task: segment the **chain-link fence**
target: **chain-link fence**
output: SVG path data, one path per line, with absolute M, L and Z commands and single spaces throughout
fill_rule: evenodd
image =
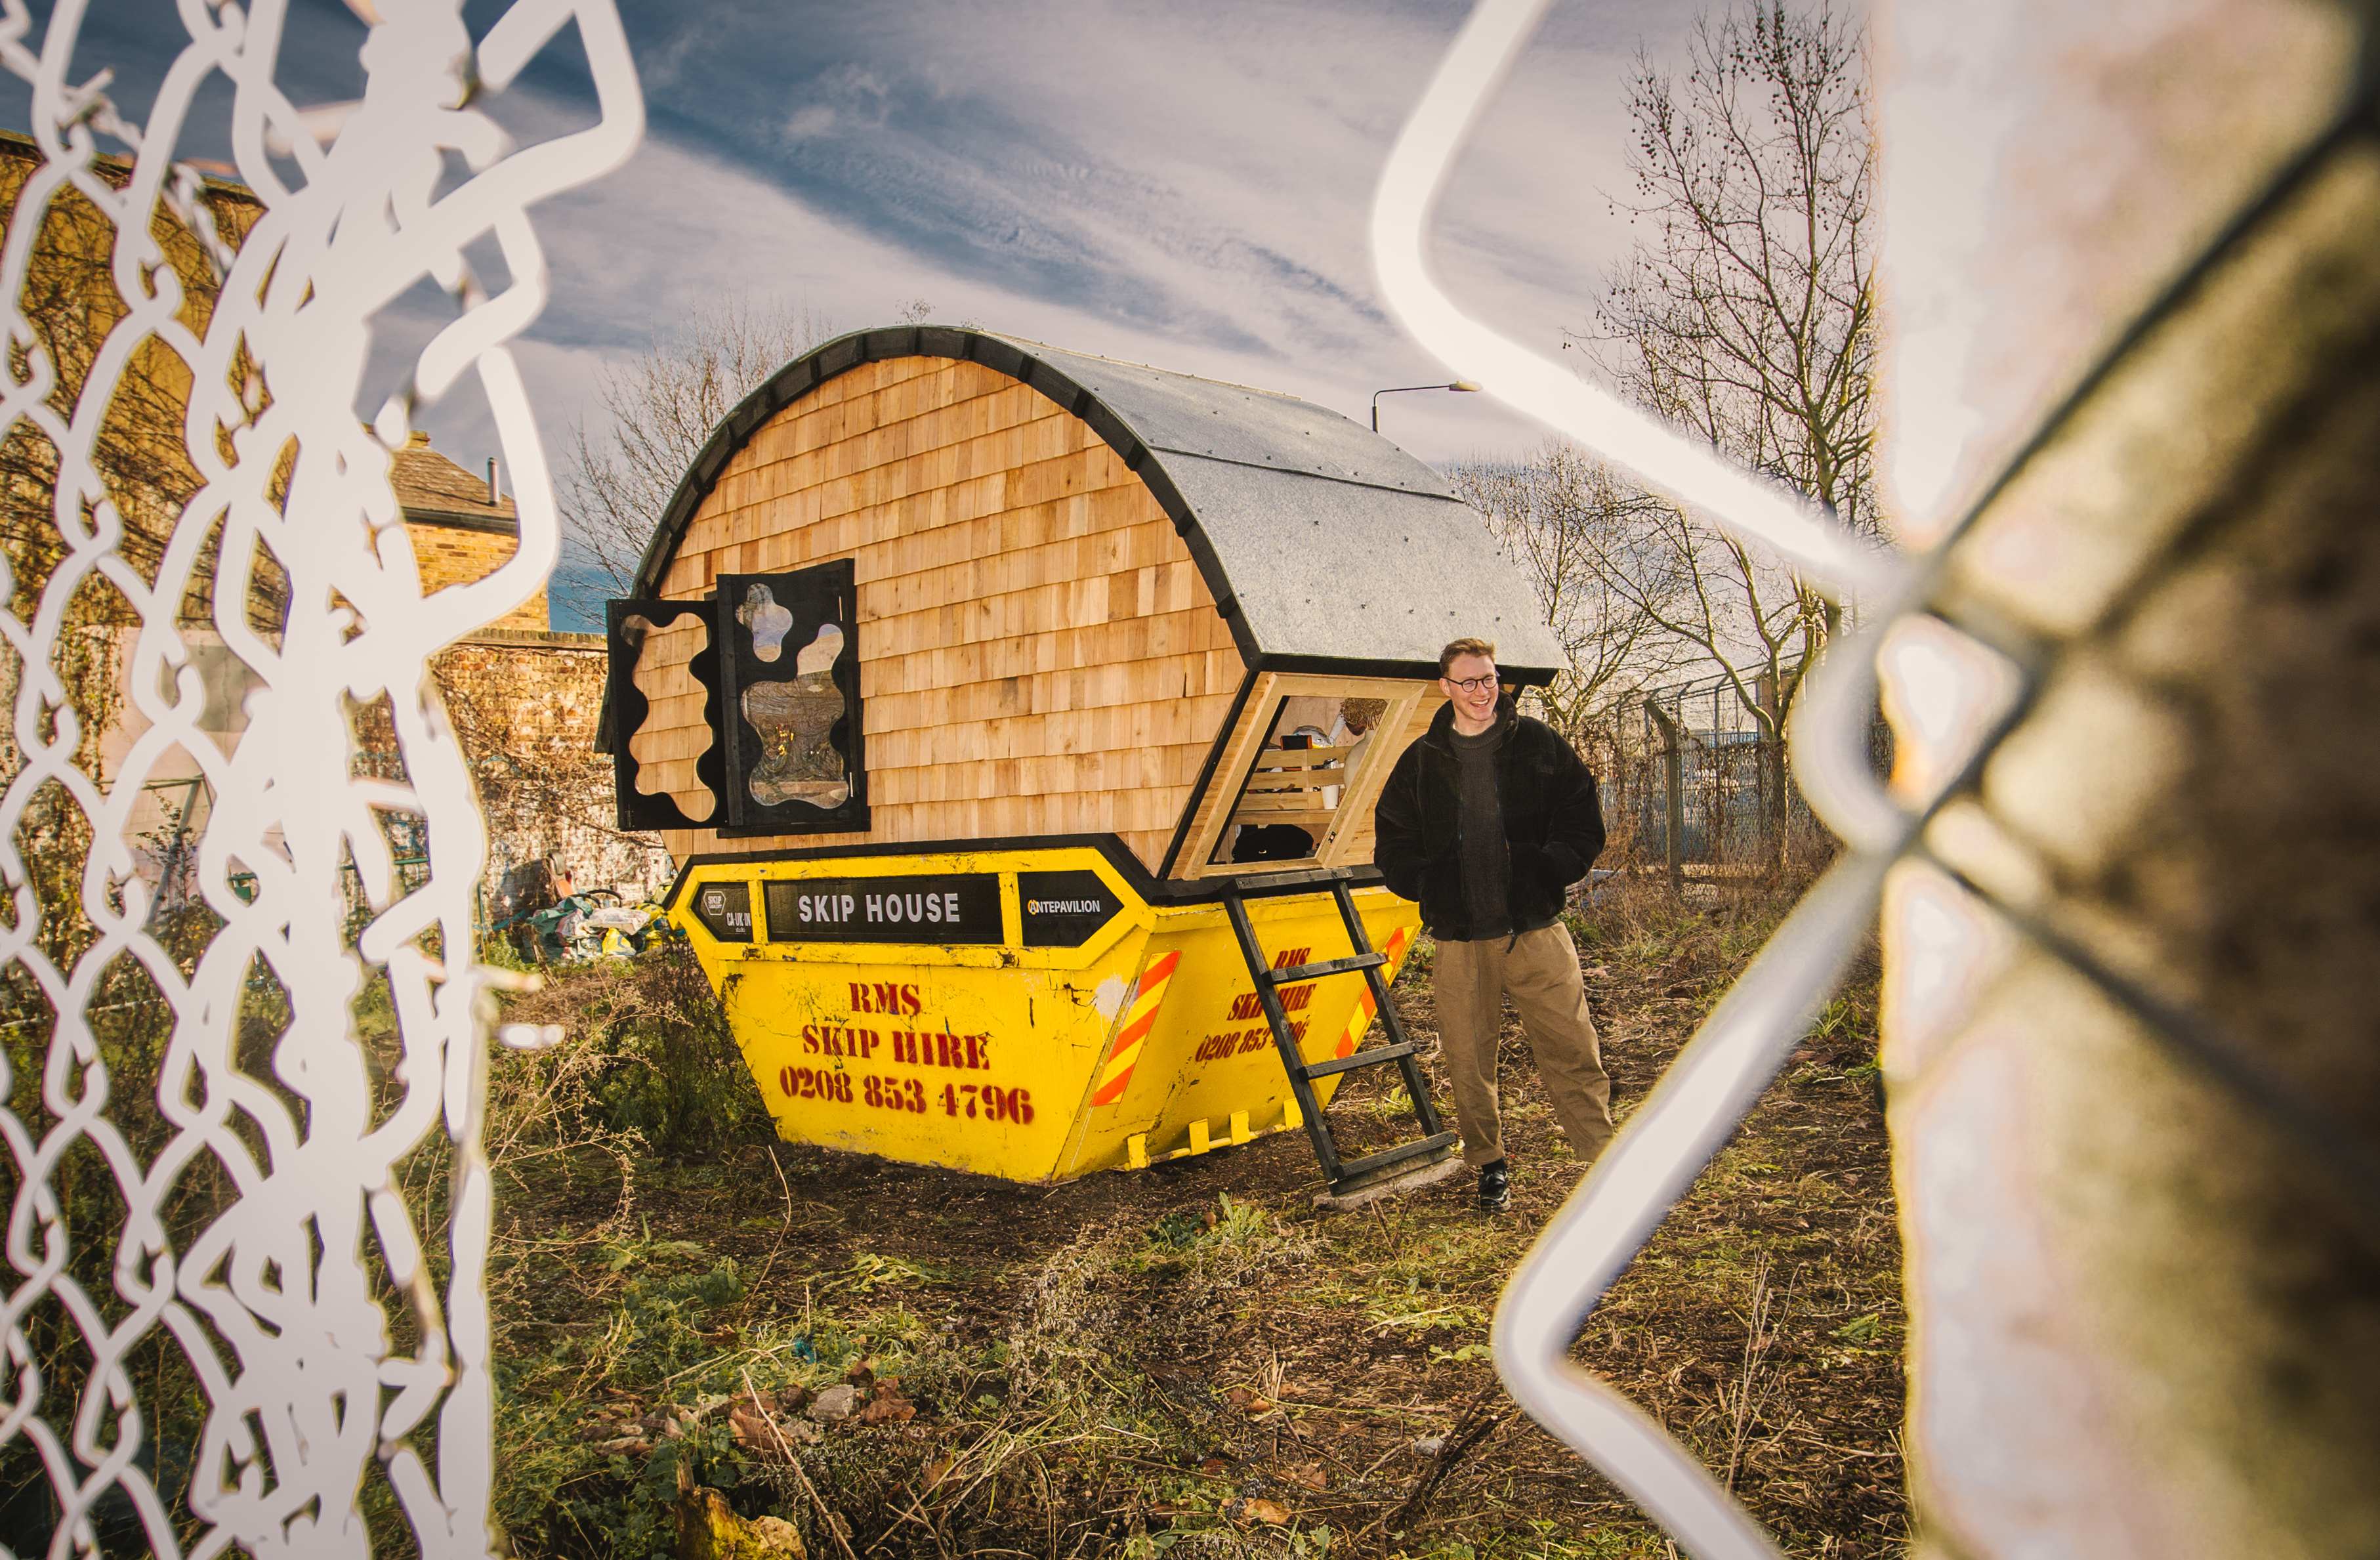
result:
M 1585 737 L 1590 762 L 1601 778 L 1608 835 L 1607 866 L 1660 865 L 1670 859 L 1673 831 L 1682 868 L 1756 870 L 1821 865 L 1835 850 L 1831 834 L 1815 819 L 1794 778 L 1785 746 L 1754 710 L 1776 708 L 1772 681 L 1764 677 L 1738 680 L 1722 672 L 1628 695 Z M 1890 768 L 1890 732 L 1879 720 L 1871 734 L 1871 758 L 1879 774 Z M 1783 669 L 1786 687 L 1799 681 L 1797 663 Z M 1677 800 L 1675 831 L 1670 804 L 1673 776 Z

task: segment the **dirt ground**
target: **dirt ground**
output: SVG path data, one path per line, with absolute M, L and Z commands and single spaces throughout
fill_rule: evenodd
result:
M 1517 1025 L 1502 1044 L 1512 1210 L 1478 1213 L 1469 1175 L 1352 1214 L 1313 1212 L 1319 1176 L 1302 1134 L 1041 1188 L 760 1140 L 662 1164 L 583 1153 L 543 1164 L 511 1199 L 499 1503 L 520 1554 L 728 1554 L 734 1545 L 685 1516 L 720 1489 L 724 1532 L 749 1517 L 811 1555 L 1193 1554 L 1667 1556 L 1675 1553 L 1631 1503 L 1512 1407 L 1488 1360 L 1488 1325 L 1502 1280 L 1576 1181 Z M 1750 1119 L 1589 1320 L 1575 1351 L 1694 1448 L 1796 1556 L 1897 1555 L 1904 1543 L 1899 1250 L 1874 1065 L 1873 971 L 1830 1009 Z M 1588 943 L 1589 990 L 1621 1116 L 1641 1101 L 1765 930 L 1767 918 L 1719 907 Z M 1329 1116 L 1347 1153 L 1396 1140 L 1401 1119 L 1379 1081 L 1343 1091 Z M 1394 993 L 1410 1031 L 1434 1041 L 1426 954 L 1417 954 Z M 849 1380 L 859 1412 L 838 1420 L 823 1392 Z

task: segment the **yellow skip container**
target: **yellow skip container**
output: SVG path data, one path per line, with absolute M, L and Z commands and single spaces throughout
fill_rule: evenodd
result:
M 665 901 L 724 1003 L 732 1028 L 783 1139 L 1027 1182 L 1052 1183 L 1106 1168 L 1131 1168 L 1305 1126 L 1253 979 L 1214 883 L 1156 884 L 1096 844 L 902 854 L 788 853 L 694 858 Z M 1269 968 L 1280 971 L 1346 957 L 1351 944 L 1325 872 L 1236 886 Z M 1365 976 L 1348 970 L 1276 986 L 1302 1057 L 1310 1065 L 1354 1054 L 1374 1015 Z M 1355 909 L 1391 981 L 1419 928 L 1417 908 L 1376 886 L 1353 890 Z M 1328 1104 L 1336 1074 L 1312 1079 L 1317 1101 Z

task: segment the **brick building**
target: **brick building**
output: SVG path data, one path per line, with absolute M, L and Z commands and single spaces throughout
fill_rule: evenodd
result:
M 613 887 L 631 898 L 666 884 L 672 860 L 654 837 L 625 834 L 612 827 L 613 785 L 609 762 L 592 748 L 606 667 L 603 636 L 551 631 L 547 593 L 543 591 L 433 659 L 433 669 L 450 717 L 472 762 L 489 829 L 490 857 L 484 889 L 491 922 L 540 904 L 563 879 L 581 888 Z M 498 468 L 469 470 L 432 446 L 430 434 L 417 431 L 393 457 L 391 474 L 425 592 L 474 581 L 492 572 L 513 555 L 519 535 L 516 506 L 502 491 Z
M 492 460 L 483 475 L 467 469 L 432 446 L 430 433 L 415 431 L 407 446 L 393 456 L 391 481 L 401 507 L 425 592 L 484 578 L 512 555 L 517 544 L 518 522 L 516 504 L 501 494 L 498 468 Z M 486 627 L 492 629 L 543 632 L 550 627 L 546 591 L 542 591 L 511 613 Z
M 656 841 L 615 830 L 610 762 L 592 751 L 603 681 L 602 636 L 551 633 L 542 591 L 434 658 L 432 675 L 478 779 L 491 838 L 485 900 L 499 916 L 522 886 L 568 875 L 577 884 L 637 894 L 667 882 L 670 861 Z M 200 481 L 182 445 L 190 376 L 179 357 L 152 342 L 118 371 L 107 436 L 95 452 L 131 560 L 161 557 Z M 467 469 L 418 433 L 393 458 L 391 476 L 425 592 L 481 579 L 516 553 L 518 516 L 492 467 Z M 124 307 L 113 282 L 114 225 L 72 185 L 52 191 L 20 307 L 52 361 L 67 365 L 73 384 L 93 371 L 92 351 Z M 57 667 L 84 742 L 77 760 L 104 786 L 112 785 L 148 723 L 127 690 L 137 623 L 119 598 L 93 590 L 74 602 Z M 168 903 L 195 886 L 195 840 L 214 805 L 209 783 L 188 754 L 170 753 L 148 764 L 127 838 L 140 873 Z M 67 549 L 53 514 L 57 475 L 55 449 L 20 426 L 0 444 L 0 555 L 20 611 Z M 226 752 L 241 740 L 255 679 L 212 626 L 212 559 L 202 559 L 177 626 L 207 695 L 199 732 Z M 152 232 L 187 300 L 192 329 L 204 328 L 217 278 L 191 233 L 161 211 Z M 242 243 L 262 209 L 243 184 L 209 177 L 200 195 L 224 240 Z M 6 223 L 42 162 L 27 138 L 0 131 L 0 223 Z M 384 708 L 364 706 L 354 713 L 358 768 L 395 771 L 394 738 Z M 251 627 L 269 635 L 278 614 L 278 570 L 261 567 L 251 587 Z M 0 646 L 0 695 L 13 700 L 22 671 Z M 0 780 L 19 763 L 11 728 L 0 722 Z M 121 160 L 100 157 L 94 172 L 119 189 L 131 175 Z M 419 841 L 392 841 L 401 858 L 420 855 Z

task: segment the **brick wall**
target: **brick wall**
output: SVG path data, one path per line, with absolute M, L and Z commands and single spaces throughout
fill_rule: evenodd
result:
M 616 830 L 612 760 L 592 748 L 607 667 L 601 635 L 485 632 L 436 656 L 433 670 L 451 719 L 471 760 L 489 831 L 488 906 L 501 915 L 506 882 L 535 862 L 570 875 L 577 888 L 615 887 L 630 901 L 666 887 L 674 866 L 657 835 L 627 835 Z
M 517 543 L 515 536 L 411 519 L 406 524 L 425 593 L 451 585 L 473 582 L 487 576 L 513 555 Z M 494 629 L 541 632 L 549 628 L 547 592 L 541 586 L 535 595 L 515 610 L 487 626 Z

